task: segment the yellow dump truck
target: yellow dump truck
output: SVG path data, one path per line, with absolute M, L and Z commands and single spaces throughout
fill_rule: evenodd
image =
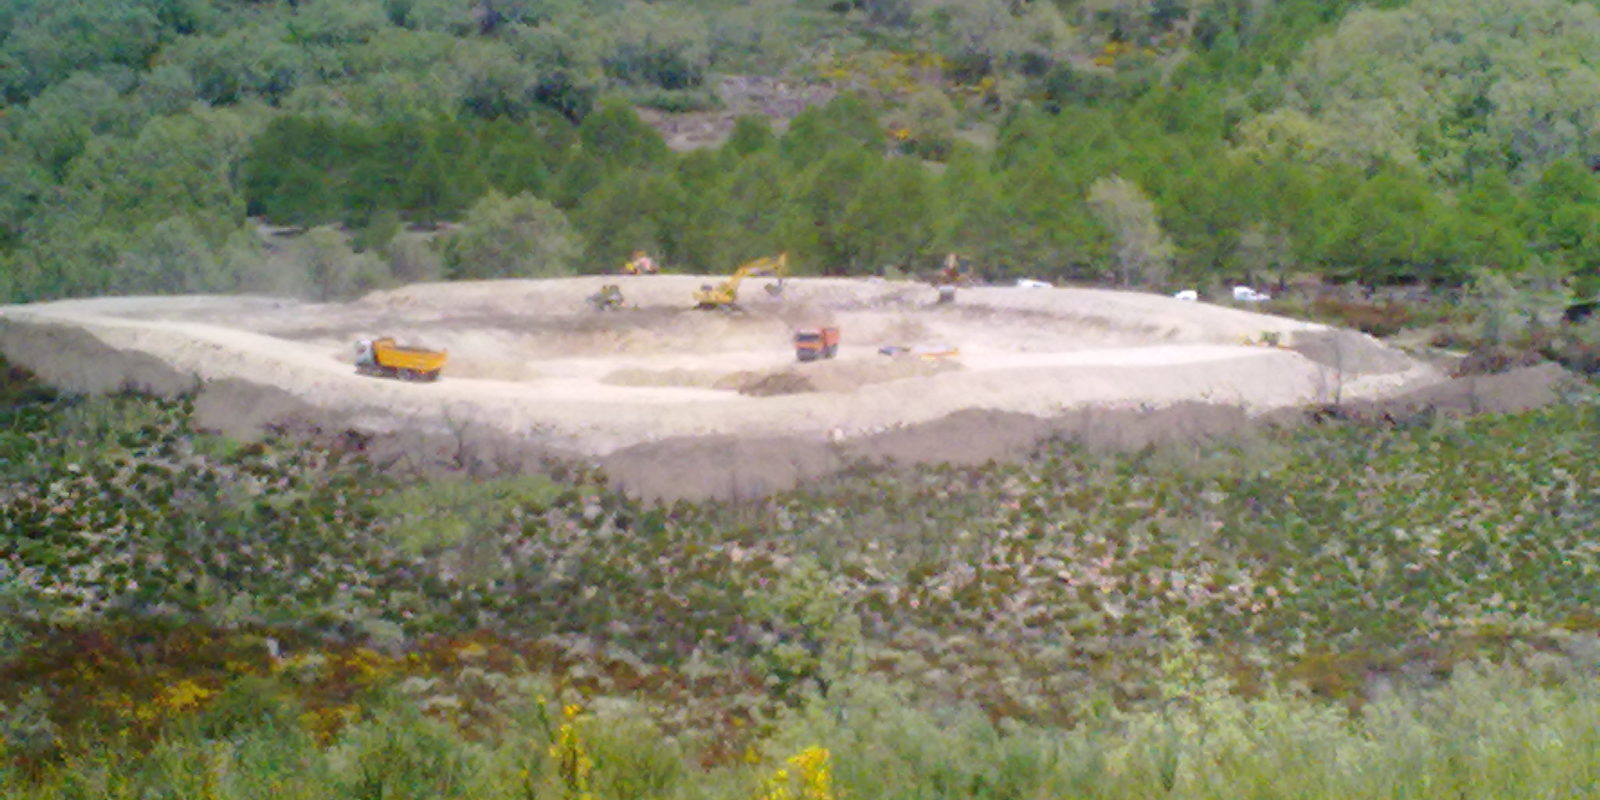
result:
M 359 374 L 386 377 L 393 377 L 408 381 L 436 381 L 447 361 L 447 351 L 398 345 L 392 336 L 369 340 L 362 340 L 357 344 L 356 367 Z

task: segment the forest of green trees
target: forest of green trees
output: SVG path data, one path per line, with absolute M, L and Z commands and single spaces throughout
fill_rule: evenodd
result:
M 1584 296 L 1600 288 L 1600 66 L 1600 5 L 1592 0 L 1418 0 L 1370 5 L 1294 0 L 0 0 L 0 300 L 17 301 L 107 293 L 277 291 L 328 299 L 396 281 L 603 272 L 643 247 L 674 271 L 716 272 L 781 249 L 803 273 L 854 274 L 924 268 L 956 250 L 990 278 L 1026 276 L 1167 288 L 1312 274 L 1343 281 L 1463 283 L 1484 272 L 1520 273 Z M 836 86 L 835 100 L 806 109 L 780 135 L 764 116 L 743 116 L 723 146 L 675 153 L 635 109 L 714 109 L 720 75 L 767 75 Z M 311 231 L 295 239 L 296 259 L 267 258 L 255 219 Z

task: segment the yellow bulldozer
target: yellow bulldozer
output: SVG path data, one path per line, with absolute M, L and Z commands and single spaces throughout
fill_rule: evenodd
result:
M 776 284 L 768 284 L 765 288 L 770 295 L 780 295 L 783 290 L 783 280 L 788 270 L 786 252 L 774 257 L 764 257 L 749 262 L 739 267 L 729 279 L 716 286 L 706 284 L 693 294 L 698 310 L 737 310 L 738 287 L 745 278 L 754 275 L 778 277 Z

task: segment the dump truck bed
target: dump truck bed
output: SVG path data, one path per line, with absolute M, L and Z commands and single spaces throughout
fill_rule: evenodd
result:
M 373 355 L 378 367 L 387 372 L 396 373 L 403 377 L 426 380 L 435 380 L 447 361 L 447 355 L 445 351 L 399 345 L 391 337 L 373 341 Z

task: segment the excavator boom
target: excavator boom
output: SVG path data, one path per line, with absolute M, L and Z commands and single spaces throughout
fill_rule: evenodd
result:
M 787 253 L 782 253 L 775 257 L 764 257 L 753 260 L 739 267 L 729 279 L 714 287 L 706 286 L 695 293 L 696 306 L 703 309 L 726 308 L 734 306 L 737 300 L 739 286 L 745 278 L 754 275 L 770 275 L 781 279 L 787 275 Z

